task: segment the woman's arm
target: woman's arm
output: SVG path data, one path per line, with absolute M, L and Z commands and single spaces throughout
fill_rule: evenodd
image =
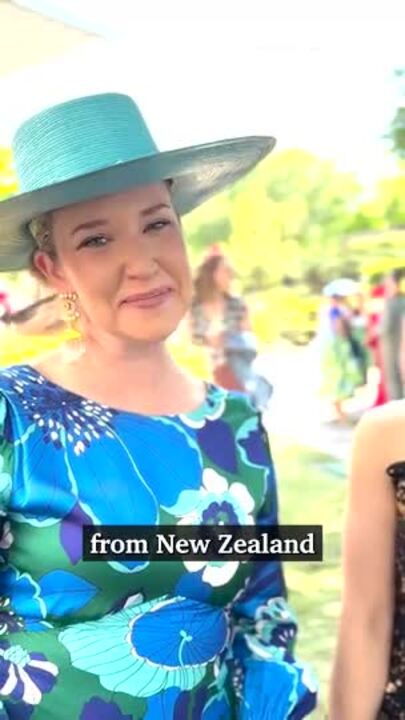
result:
M 331 689 L 330 720 L 375 720 L 381 702 L 387 678 L 391 641 L 393 611 L 394 577 L 395 500 L 391 482 L 386 473 L 387 466 L 399 458 L 390 458 L 389 448 L 394 446 L 397 422 L 391 415 L 392 409 L 388 406 L 368 414 L 362 419 L 356 431 L 351 465 L 348 510 L 345 530 L 343 559 L 344 581 L 342 612 Z

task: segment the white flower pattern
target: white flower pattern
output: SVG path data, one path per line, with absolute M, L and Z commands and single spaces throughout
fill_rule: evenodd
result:
M 253 513 L 255 502 L 243 483 L 236 481 L 229 484 L 226 478 L 211 468 L 206 468 L 203 472 L 203 480 L 201 489 L 196 493 L 194 509 L 179 520 L 178 525 L 204 525 L 208 524 L 219 525 L 254 525 Z M 184 560 L 184 565 L 189 572 L 198 572 L 203 570 L 202 577 L 203 581 L 214 587 L 222 586 L 229 582 L 238 570 L 241 561 L 214 561 L 210 560 L 190 561 Z
M 44 692 L 49 692 L 55 684 L 59 671 L 57 666 L 40 653 L 29 653 L 20 646 L 0 642 L 0 658 L 2 662 L 2 679 L 3 683 L 0 687 L 0 695 L 5 699 L 20 700 L 30 705 L 38 705 L 41 701 Z

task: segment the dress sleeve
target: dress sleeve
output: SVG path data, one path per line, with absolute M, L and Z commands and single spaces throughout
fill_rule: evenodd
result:
M 307 716 L 316 707 L 318 684 L 309 667 L 295 659 L 294 652 L 298 628 L 297 620 L 287 601 L 287 593 L 281 562 L 274 561 L 256 561 L 252 574 L 233 607 L 234 627 L 235 631 L 232 652 L 234 668 L 234 685 L 239 698 L 239 711 L 238 720 L 298 720 Z M 267 434 L 261 422 L 262 435 L 268 458 L 267 482 L 265 499 L 256 522 L 266 527 L 278 524 L 278 512 L 276 478 Z
M 7 436 L 6 426 L 8 406 L 6 398 L 0 392 L 0 565 L 3 566 L 8 562 L 8 549 L 11 545 L 12 539 L 8 514 L 8 510 L 12 487 L 13 457 L 13 445 L 11 440 Z M 17 620 L 14 612 L 9 608 L 10 602 L 4 592 L 4 588 L 0 581 L 0 636 L 4 637 L 10 628 Z

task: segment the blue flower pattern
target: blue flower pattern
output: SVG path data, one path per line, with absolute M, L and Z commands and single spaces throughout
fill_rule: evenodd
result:
M 154 568 L 147 560 L 84 563 L 81 556 L 82 525 L 229 523 L 277 523 L 277 502 L 274 471 L 259 416 L 242 396 L 207 384 L 207 401 L 194 412 L 176 416 L 144 416 L 106 407 L 56 386 L 32 367 L 23 365 L 0 372 L 0 512 L 0 720 L 41 718 L 41 707 L 58 720 L 66 717 L 66 703 L 73 703 L 72 717 L 82 720 L 170 720 L 231 720 L 237 711 L 242 720 L 300 720 L 315 708 L 317 687 L 309 669 L 293 658 L 297 623 L 286 602 L 283 576 L 279 563 L 225 563 L 223 567 L 177 562 L 164 576 L 165 567 Z

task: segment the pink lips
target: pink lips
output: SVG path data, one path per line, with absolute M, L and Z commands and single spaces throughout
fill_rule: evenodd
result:
M 131 305 L 143 308 L 155 307 L 164 303 L 172 293 L 172 288 L 165 286 L 167 287 L 161 287 L 147 293 L 141 293 L 128 296 L 121 304 L 124 305 Z

